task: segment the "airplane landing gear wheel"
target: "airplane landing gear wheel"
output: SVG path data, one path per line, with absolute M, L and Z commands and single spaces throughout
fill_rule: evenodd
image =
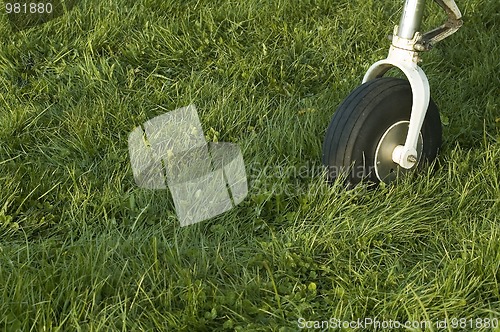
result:
M 413 170 L 418 170 L 435 159 L 441 143 L 442 129 L 438 109 L 434 102 L 430 101 L 424 122 L 419 137 L 417 146 L 418 158 L 416 165 L 408 170 L 395 163 L 392 159 L 392 153 L 395 147 L 405 143 L 412 106 L 412 92 L 408 81 L 401 79 L 384 77 L 369 81 L 355 89 L 343 102 L 336 111 L 327 130 L 323 144 L 323 164 L 327 167 L 329 181 L 343 175 L 349 184 L 354 185 L 364 180 L 376 183 L 382 182 L 389 183 Z

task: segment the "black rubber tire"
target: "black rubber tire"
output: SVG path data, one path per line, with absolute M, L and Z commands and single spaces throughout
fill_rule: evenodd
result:
M 375 153 L 379 141 L 388 128 L 399 121 L 409 121 L 412 107 L 412 91 L 408 81 L 398 78 L 384 77 L 369 81 L 356 88 L 342 103 L 334 114 L 327 130 L 323 144 L 323 163 L 327 168 L 329 181 L 331 181 L 340 176 L 344 177 L 348 184 L 355 185 L 361 181 L 366 180 L 376 183 L 380 182 L 375 173 Z M 418 169 L 434 160 L 441 145 L 442 135 L 442 129 L 439 113 L 436 105 L 431 99 L 421 131 L 423 141 L 422 156 L 416 168 Z

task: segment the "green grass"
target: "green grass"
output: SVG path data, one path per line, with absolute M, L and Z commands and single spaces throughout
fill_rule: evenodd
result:
M 39 27 L 13 34 L 4 16 L 0 24 L 0 327 L 6 331 L 53 330 L 106 331 L 112 330 L 257 331 L 296 331 L 301 317 L 309 321 L 372 317 L 381 320 L 431 320 L 459 318 L 500 318 L 500 65 L 500 7 L 497 1 L 460 1 L 465 27 L 424 56 L 424 67 L 444 122 L 444 143 L 434 172 L 427 171 L 394 185 L 368 190 L 362 186 L 346 192 L 339 183 L 329 187 L 315 171 L 320 167 L 322 137 L 336 107 L 358 84 L 370 64 L 386 56 L 389 44 L 386 37 L 398 21 L 402 1 L 258 1 L 98 1 L 84 0 L 66 15 Z M 250 181 L 249 197 L 236 208 L 216 218 L 180 229 L 169 193 L 136 188 L 128 160 L 127 133 L 149 118 L 195 102 L 208 140 L 238 143 L 243 152 Z M 425 26 L 440 24 L 443 17 L 432 4 Z M 307 174 L 293 174 L 300 166 Z

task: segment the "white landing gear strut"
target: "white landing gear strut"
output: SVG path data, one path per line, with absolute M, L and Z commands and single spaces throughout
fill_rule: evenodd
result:
M 417 64 L 421 61 L 419 52 L 430 50 L 434 44 L 450 36 L 462 26 L 461 13 L 454 0 L 434 0 L 447 12 L 448 20 L 441 26 L 423 34 L 419 32 L 420 26 L 425 5 L 425 0 L 406 0 L 402 17 L 399 25 L 395 26 L 388 58 L 377 62 L 370 67 L 363 78 L 363 83 L 383 76 L 390 69 L 394 67 L 399 68 L 406 76 L 411 86 L 413 102 L 412 106 L 408 132 L 405 144 L 396 146 L 392 154 L 392 160 L 405 169 L 410 169 L 417 163 L 420 157 L 417 152 L 417 146 L 422 126 L 430 100 L 430 89 L 427 77 L 423 71 Z

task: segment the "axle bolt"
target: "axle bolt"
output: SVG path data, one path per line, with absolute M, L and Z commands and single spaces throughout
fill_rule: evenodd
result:
M 414 155 L 409 155 L 407 159 L 408 162 L 412 163 L 416 163 L 417 161 L 417 157 Z

